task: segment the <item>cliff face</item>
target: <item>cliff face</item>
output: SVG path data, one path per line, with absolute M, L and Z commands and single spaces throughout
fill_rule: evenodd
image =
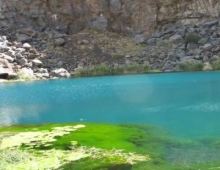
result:
M 0 0 L 0 27 L 8 27 L 12 28 L 27 27 L 41 28 L 52 27 L 67 33 L 75 33 L 89 27 L 100 27 L 102 28 L 129 34 L 142 33 L 147 33 L 149 34 L 153 32 L 157 29 L 163 29 L 170 26 L 170 24 L 178 24 L 178 25 L 202 22 L 207 19 L 220 17 L 220 4 L 219 0 L 33 0 Z

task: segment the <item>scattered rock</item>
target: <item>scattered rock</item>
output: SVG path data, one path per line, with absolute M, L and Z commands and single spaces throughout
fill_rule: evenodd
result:
M 92 23 L 92 27 L 97 29 L 106 30 L 108 26 L 108 19 L 104 16 L 103 15 L 99 17 L 93 22 Z
M 66 70 L 63 68 L 59 68 L 61 69 L 56 69 L 52 71 L 51 70 L 50 76 L 52 77 L 65 78 L 69 78 L 70 77 L 70 73 Z
M 183 41 L 183 39 L 181 35 L 176 34 L 176 35 L 171 36 L 169 39 L 170 42 L 175 43 L 179 43 Z
M 20 42 L 26 42 L 32 39 L 30 38 L 32 37 L 27 36 L 29 35 L 23 34 L 17 34 L 16 37 L 17 35 L 17 40 Z
M 66 40 L 63 38 L 57 38 L 59 39 L 55 39 L 55 45 L 57 46 L 61 46 L 65 44 Z
M 23 58 L 22 58 L 18 60 L 19 65 L 23 66 L 27 64 L 28 63 L 27 59 Z
M 133 39 L 133 41 L 137 44 L 146 43 L 147 42 L 146 39 L 146 35 L 142 34 L 140 34 L 136 35 Z
M 42 61 L 38 60 L 40 59 L 35 59 L 31 61 L 33 62 L 32 63 L 36 66 L 41 67 L 43 65 Z
M 208 51 L 212 49 L 212 45 L 210 44 L 206 44 L 201 48 L 205 51 Z
M 14 60 L 15 59 L 11 57 L 3 53 L 4 54 L 0 54 L 0 58 L 6 59 L 8 62 L 12 63 Z
M 30 47 L 32 46 L 28 43 L 24 43 L 23 46 L 23 48 L 28 49 L 32 48 Z

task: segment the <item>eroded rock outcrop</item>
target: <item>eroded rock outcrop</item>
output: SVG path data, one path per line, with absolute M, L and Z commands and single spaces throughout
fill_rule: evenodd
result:
M 215 18 L 220 16 L 220 2 L 217 0 L 189 0 L 185 1 L 181 0 L 104 0 L 36 0 L 32 1 L 28 0 L 0 0 L 0 27 L 9 27 L 13 29 L 26 26 L 27 27 L 32 27 L 41 29 L 45 29 L 49 27 L 55 28 L 61 32 L 70 33 L 75 33 L 90 27 L 100 27 L 100 22 L 106 24 L 104 28 L 125 33 L 133 34 L 134 33 L 152 33 L 158 28 L 162 29 L 172 26 L 169 24 L 180 24 L 178 25 L 202 22 L 207 19 Z M 23 35 L 23 39 L 28 38 Z

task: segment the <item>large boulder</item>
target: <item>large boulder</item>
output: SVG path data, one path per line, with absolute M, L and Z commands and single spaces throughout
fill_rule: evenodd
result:
M 0 69 L 2 67 L 10 69 L 12 68 L 8 61 L 8 60 L 0 58 Z
M 4 68 L 0 66 L 0 79 L 15 79 L 17 76 L 17 74 L 13 72 L 13 70 L 8 68 Z
M 108 19 L 106 17 L 102 16 L 98 17 L 93 23 L 92 21 L 92 27 L 97 29 L 106 30 L 108 26 Z
M 50 76 L 52 77 L 65 78 L 69 78 L 70 77 L 70 73 L 66 70 L 63 68 L 59 68 L 61 69 L 56 69 L 51 71 Z
M 133 39 L 134 43 L 137 44 L 147 43 L 148 40 L 146 35 L 142 34 L 137 34 Z

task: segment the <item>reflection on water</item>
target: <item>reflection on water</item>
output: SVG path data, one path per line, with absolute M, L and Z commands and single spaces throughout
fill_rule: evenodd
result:
M 0 120 L 1 124 L 0 125 L 5 126 L 9 126 L 14 124 L 18 124 L 24 119 L 31 119 L 38 120 L 38 115 L 40 112 L 40 111 L 45 109 L 46 108 L 42 105 L 43 106 L 32 105 L 28 105 L 30 106 L 15 107 L 11 106 L 11 107 L 0 108 Z M 27 114 L 24 114 L 25 113 Z
M 189 110 L 193 110 L 197 112 L 208 112 L 206 113 L 215 112 L 220 112 L 220 103 L 218 102 L 214 103 L 208 102 L 204 102 L 206 103 L 200 103 L 197 105 L 185 106 L 187 107 L 181 108 L 186 111 Z

